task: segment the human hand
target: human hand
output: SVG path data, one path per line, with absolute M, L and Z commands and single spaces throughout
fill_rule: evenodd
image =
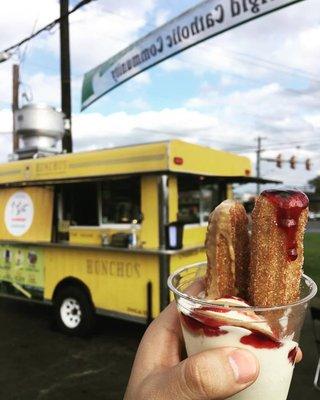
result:
M 223 348 L 206 351 L 189 357 L 183 361 L 181 355 L 183 343 L 181 329 L 177 310 L 175 304 L 171 303 L 148 328 L 140 344 L 136 357 L 127 389 L 123 400 L 223 400 L 251 385 L 258 376 L 259 368 L 256 358 L 248 351 L 235 348 Z M 300 362 L 303 356 L 299 348 L 295 361 Z
M 249 351 L 228 347 L 206 351 L 192 356 L 182 361 L 181 354 L 183 343 L 181 329 L 176 305 L 172 302 L 153 322 L 147 330 L 140 344 L 135 360 L 124 400 L 221 400 L 227 398 L 251 385 L 258 376 L 259 366 L 255 357 Z

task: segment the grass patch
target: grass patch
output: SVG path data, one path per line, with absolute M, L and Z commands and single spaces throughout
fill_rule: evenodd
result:
M 304 272 L 309 276 L 317 283 L 318 287 L 318 292 L 317 296 L 320 297 L 320 292 L 319 294 L 320 288 L 320 233 L 306 233 L 305 238 L 305 255 L 304 268 Z

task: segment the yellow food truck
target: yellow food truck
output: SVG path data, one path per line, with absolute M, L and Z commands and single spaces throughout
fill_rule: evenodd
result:
M 251 166 L 248 158 L 176 140 L 164 142 L 143 144 L 96 151 L 54 155 L 42 158 L 13 161 L 0 165 L 0 283 L 1 296 L 53 304 L 57 324 L 65 333 L 84 335 L 93 328 L 95 313 L 141 322 L 145 322 L 157 316 L 170 300 L 166 282 L 169 274 L 183 265 L 205 260 L 204 239 L 209 212 L 220 202 L 231 195 L 230 188 L 233 182 L 257 182 L 251 175 Z

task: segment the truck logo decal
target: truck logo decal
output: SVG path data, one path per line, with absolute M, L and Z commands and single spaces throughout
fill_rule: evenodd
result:
M 140 267 L 141 267 L 139 263 L 118 261 L 115 261 L 103 259 L 87 259 L 86 266 L 87 274 L 104 275 L 122 278 L 140 278 Z
M 33 202 L 30 196 L 25 192 L 21 191 L 17 191 L 10 197 L 6 205 L 4 219 L 6 228 L 11 235 L 18 237 L 24 235 L 28 231 L 32 224 L 34 215 L 34 209 Z

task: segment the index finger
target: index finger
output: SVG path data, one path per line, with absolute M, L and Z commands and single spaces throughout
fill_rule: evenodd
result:
M 141 382 L 148 374 L 177 365 L 181 361 L 182 337 L 182 332 L 179 319 L 179 315 L 175 304 L 173 301 L 151 324 L 145 333 L 139 346 L 135 360 L 131 380 Z
M 182 341 L 182 332 L 179 318 L 179 314 L 175 302 L 172 302 L 152 323 L 147 330 L 140 345 L 139 352 L 145 357 L 147 357 L 149 349 L 152 348 L 152 358 L 166 367 L 176 365 L 180 360 L 180 352 Z

